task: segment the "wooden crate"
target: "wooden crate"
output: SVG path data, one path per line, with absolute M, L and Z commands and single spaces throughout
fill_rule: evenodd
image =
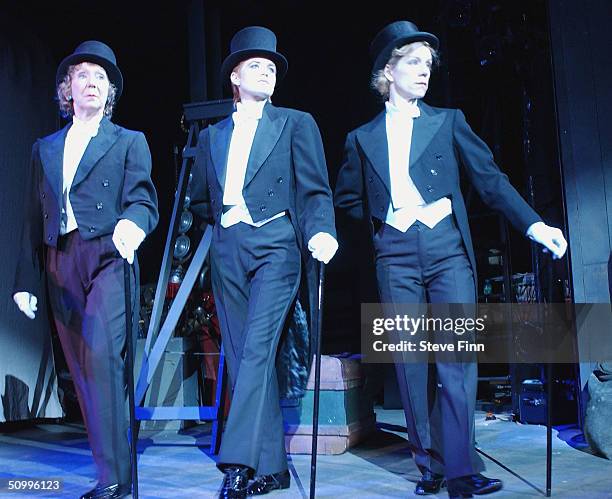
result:
M 356 357 L 347 358 L 330 356 L 321 356 L 321 383 L 317 448 L 317 454 L 340 454 L 364 439 L 368 435 L 375 431 L 375 417 L 372 401 L 363 393 L 364 379 L 360 360 Z M 281 403 L 285 424 L 285 439 L 287 452 L 291 454 L 310 454 L 312 450 L 312 416 L 314 396 L 314 367 L 312 368 L 305 398 L 295 400 L 285 400 Z

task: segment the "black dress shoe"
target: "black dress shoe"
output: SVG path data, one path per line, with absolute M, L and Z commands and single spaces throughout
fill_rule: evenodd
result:
M 253 482 L 250 483 L 247 490 L 248 495 L 261 495 L 266 494 L 273 490 L 286 489 L 290 487 L 290 472 L 287 470 L 281 472 L 268 475 L 259 475 L 254 478 Z
M 231 466 L 224 468 L 224 473 L 225 475 L 220 494 L 218 499 L 246 499 L 247 495 L 247 486 L 249 479 L 249 468 L 244 466 Z
M 468 498 L 474 495 L 483 495 L 492 493 L 501 489 L 503 485 L 501 480 L 488 478 L 480 474 L 475 474 L 456 478 L 454 479 L 449 479 L 447 483 L 448 487 L 448 494 L 450 499 L 461 498 Z
M 93 489 L 83 495 L 82 495 L 80 499 L 118 499 L 126 497 L 131 494 L 131 485 L 125 485 L 113 484 L 103 487 L 98 485 Z
M 418 482 L 417 482 L 414 493 L 417 495 L 424 495 L 437 494 L 444 485 L 445 483 L 444 476 L 439 474 L 428 471 L 426 471 Z

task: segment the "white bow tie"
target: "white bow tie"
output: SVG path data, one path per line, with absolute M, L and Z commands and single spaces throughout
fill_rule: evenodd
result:
M 77 119 L 73 119 L 73 123 L 71 129 L 72 133 L 78 134 L 79 136 L 83 136 L 94 137 L 97 135 L 100 123 L 99 121 L 95 120 L 85 122 Z
M 259 106 L 245 106 L 238 102 L 236 111 L 232 114 L 232 118 L 235 125 L 246 124 L 253 124 L 254 121 L 261 119 L 263 112 L 263 105 Z
M 420 108 L 416 105 L 411 105 L 400 108 L 395 106 L 389 102 L 386 102 L 386 109 L 391 118 L 396 119 L 414 119 L 420 117 Z

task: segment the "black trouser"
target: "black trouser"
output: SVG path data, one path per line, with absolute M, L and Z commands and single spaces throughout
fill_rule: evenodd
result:
M 395 365 L 402 402 L 406 418 L 409 441 L 418 467 L 423 472 L 427 470 L 444 475 L 449 479 L 483 471 L 484 464 L 474 447 L 474 416 L 477 381 L 477 362 L 443 362 L 436 360 L 435 365 L 416 360 L 407 353 Z M 473 274 L 460 234 L 451 214 L 431 229 L 418 221 L 403 233 L 383 223 L 374 236 L 377 278 L 380 297 L 386 314 L 392 315 L 395 310 L 392 304 L 437 303 L 475 303 Z
M 52 314 L 75 387 L 87 430 L 93 457 L 97 467 L 99 484 L 103 486 L 115 483 L 130 484 L 130 455 L 127 435 L 128 425 L 126 407 L 126 384 L 124 360 L 126 342 L 124 276 L 123 259 L 118 255 L 110 235 L 85 241 L 76 230 L 59 238 L 58 248 L 47 248 L 47 273 Z M 136 289 L 133 272 L 131 288 L 134 294 Z
M 230 411 L 222 439 L 218 463 L 220 469 L 229 464 L 238 464 L 250 467 L 258 474 L 273 474 L 287 469 L 283 422 L 279 401 L 278 384 L 275 366 L 277 347 L 286 317 L 296 295 L 300 279 L 301 258 L 294 229 L 287 215 L 258 228 L 242 223 L 226 228 L 215 225 L 211 250 L 212 282 L 226 360 L 233 389 Z

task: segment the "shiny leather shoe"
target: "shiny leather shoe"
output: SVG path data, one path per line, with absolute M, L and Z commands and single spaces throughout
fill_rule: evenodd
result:
M 472 495 L 483 495 L 492 493 L 501 489 L 503 485 L 501 480 L 488 478 L 481 474 L 474 474 L 447 480 L 448 492 L 449 498 L 453 499 L 460 498 L 469 498 L 474 496 Z
M 444 476 L 439 474 L 428 471 L 426 471 L 418 482 L 417 482 L 414 493 L 417 495 L 426 495 L 437 494 L 440 490 L 445 484 Z
M 268 475 L 259 475 L 254 478 L 253 482 L 250 483 L 247 489 L 247 495 L 261 495 L 266 494 L 273 490 L 286 489 L 290 487 L 290 472 L 287 470 L 281 472 Z
M 128 497 L 131 493 L 131 485 L 125 485 L 113 484 L 103 487 L 98 485 L 93 489 L 83 495 L 82 495 L 80 499 L 118 499 Z
M 219 495 L 219 499 L 246 499 L 247 495 L 247 486 L 249 479 L 249 468 L 244 466 L 232 466 L 224 468 L 224 473 L 225 475 L 221 491 Z

